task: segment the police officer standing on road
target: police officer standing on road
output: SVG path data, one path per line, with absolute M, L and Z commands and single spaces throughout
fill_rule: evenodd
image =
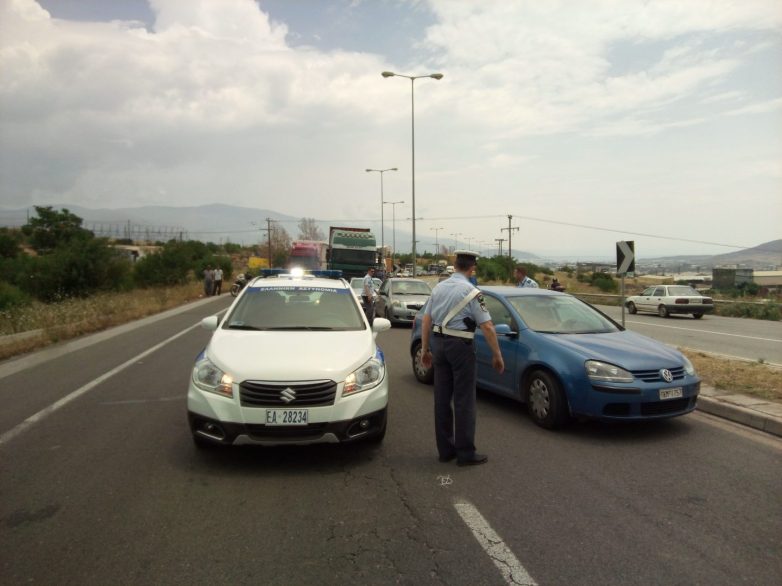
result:
M 489 460 L 486 455 L 476 453 L 474 442 L 476 418 L 476 359 L 473 338 L 476 327 L 480 327 L 492 352 L 492 366 L 499 373 L 504 372 L 504 364 L 494 327 L 480 291 L 468 281 L 476 265 L 477 253 L 468 251 L 456 251 L 455 273 L 449 278 L 434 287 L 427 310 L 423 318 L 422 339 L 422 364 L 429 369 L 434 364 L 435 423 L 436 441 L 440 462 L 447 462 L 456 458 L 459 466 L 482 464 Z
M 375 285 L 373 279 L 375 271 L 374 267 L 369 267 L 366 274 L 363 279 L 362 297 L 364 305 L 365 313 L 370 325 L 372 325 L 374 318 L 374 301 L 376 296 Z

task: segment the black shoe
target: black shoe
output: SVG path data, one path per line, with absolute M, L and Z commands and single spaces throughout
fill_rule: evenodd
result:
M 455 459 L 456 457 L 456 453 L 444 456 L 443 455 L 439 456 L 438 461 L 442 463 L 446 463 L 451 461 Z
M 485 464 L 488 460 L 488 456 L 483 454 L 474 453 L 470 457 L 464 458 L 460 458 L 456 461 L 458 466 L 467 466 Z

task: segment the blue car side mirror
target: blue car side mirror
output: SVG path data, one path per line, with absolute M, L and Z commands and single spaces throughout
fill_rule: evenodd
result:
M 506 324 L 499 324 L 495 326 L 496 335 L 501 336 L 514 336 L 519 333 L 511 330 L 510 326 Z

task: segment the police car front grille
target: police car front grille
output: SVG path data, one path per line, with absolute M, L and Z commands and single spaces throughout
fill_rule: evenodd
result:
M 281 382 L 244 381 L 240 386 L 240 402 L 243 407 L 288 407 L 295 408 L 300 407 L 323 406 L 333 405 L 335 400 L 337 385 L 334 381 L 328 380 L 289 383 Z
M 663 380 L 660 373 L 660 369 L 656 369 L 654 370 L 641 370 L 631 371 L 632 375 L 637 379 L 639 379 L 645 382 L 657 382 Z M 669 369 L 673 376 L 673 380 L 678 380 L 684 378 L 684 371 L 683 367 Z
M 407 303 L 407 308 L 409 309 L 420 310 L 423 306 L 423 304 L 419 303 Z

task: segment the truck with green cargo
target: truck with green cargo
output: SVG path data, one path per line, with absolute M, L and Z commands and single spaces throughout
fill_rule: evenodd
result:
M 342 270 L 343 276 L 348 280 L 352 277 L 360 277 L 366 274 L 368 267 L 378 267 L 378 255 L 375 237 L 368 228 L 336 227 L 330 227 L 328 245 L 328 268 L 332 270 Z

